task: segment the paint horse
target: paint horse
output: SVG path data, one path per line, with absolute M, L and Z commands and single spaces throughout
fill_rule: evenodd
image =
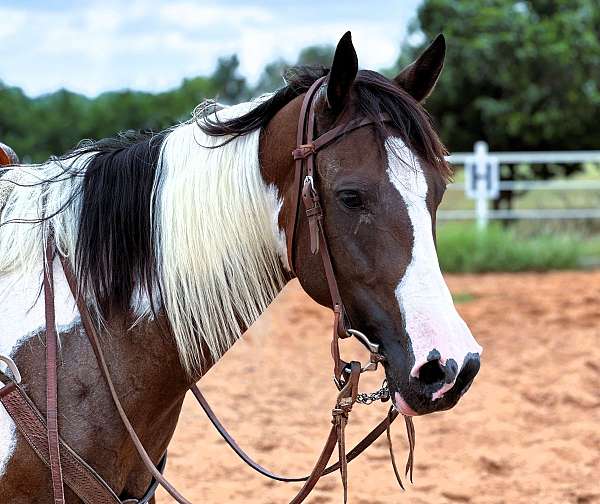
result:
M 349 32 L 338 43 L 331 69 L 296 68 L 283 88 L 255 101 L 226 108 L 206 106 L 189 121 L 157 134 L 130 134 L 80 145 L 72 152 L 38 166 L 13 166 L 0 182 L 13 186 L 3 202 L 0 232 L 0 354 L 10 357 L 21 372 L 23 385 L 39 410 L 45 415 L 45 378 L 43 372 L 46 332 L 41 286 L 44 267 L 44 245 L 50 237 L 73 271 L 80 296 L 95 320 L 117 392 L 138 436 L 156 465 L 165 451 L 175 429 L 186 392 L 260 315 L 287 282 L 295 276 L 311 298 L 322 305 L 332 306 L 322 263 L 310 250 L 309 225 L 304 218 L 294 222 L 294 161 L 290 154 L 296 147 L 296 128 L 305 93 L 319 79 L 324 77 L 314 96 L 314 136 L 318 136 L 345 122 L 367 118 L 370 123 L 339 137 L 316 155 L 314 183 L 322 196 L 323 224 L 342 299 L 352 324 L 378 343 L 393 404 L 406 417 L 452 408 L 469 387 L 478 371 L 481 349 L 455 309 L 439 268 L 435 245 L 435 215 L 450 175 L 443 148 L 421 103 L 433 89 L 443 65 L 446 44 L 440 34 L 418 59 L 391 80 L 373 71 L 359 70 Z M 139 499 L 151 482 L 110 399 L 59 260 L 52 261 L 57 330 L 60 337 L 58 372 L 59 423 L 61 436 L 110 486 L 120 499 Z M 50 474 L 0 405 L 0 495 L 4 503 L 52 502 Z M 81 502 L 69 488 L 64 488 L 66 502 Z M 297 229 L 291 252 L 288 238 L 291 229 Z M 0 372 L 11 374 L 2 363 Z

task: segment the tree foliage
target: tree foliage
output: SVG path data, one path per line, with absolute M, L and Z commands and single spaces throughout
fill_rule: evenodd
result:
M 236 56 L 220 59 L 212 76 L 185 79 L 178 88 L 157 94 L 128 90 L 104 93 L 95 98 L 90 98 L 64 90 L 34 98 L 27 97 L 19 88 L 9 87 L 0 83 L 0 141 L 10 145 L 22 159 L 37 162 L 45 161 L 49 156 L 61 154 L 73 148 L 83 139 L 96 139 L 108 137 L 129 129 L 159 131 L 188 118 L 196 105 L 208 98 L 216 98 L 225 103 L 232 103 L 248 97 L 250 93 L 246 80 L 238 74 L 239 63 Z
M 452 150 L 470 150 L 475 141 L 485 139 L 493 150 L 533 150 L 600 149 L 600 6 L 597 0 L 424 0 L 396 66 L 386 71 L 390 75 L 412 60 L 438 32 L 446 35 L 448 47 L 445 69 L 436 89 L 426 106 L 437 122 L 443 139 Z M 184 80 L 178 88 L 157 94 L 129 90 L 104 93 L 93 99 L 64 90 L 30 99 L 20 89 L 0 84 L 0 140 L 10 145 L 25 159 L 41 161 L 71 149 L 83 138 L 99 139 L 127 129 L 160 130 L 187 118 L 196 105 L 207 98 L 215 98 L 224 103 L 234 103 L 281 87 L 290 62 L 280 59 L 267 65 L 254 87 L 239 72 L 239 59 L 235 55 L 221 58 L 212 75 Z M 330 64 L 335 47 L 326 45 L 308 47 L 301 52 L 295 64 Z M 553 176 L 555 168 L 536 167 L 534 171 L 541 177 Z M 561 167 L 562 172 L 571 173 L 576 167 Z
M 446 65 L 437 89 L 427 103 L 427 107 L 437 120 L 442 136 L 452 150 L 471 150 L 475 140 L 486 140 L 494 150 L 543 150 L 600 149 L 600 8 L 599 0 L 425 0 L 418 11 L 417 19 L 411 28 L 408 40 L 414 40 L 420 32 L 424 35 L 422 43 L 406 45 L 397 66 L 405 63 L 421 51 L 436 34 L 444 32 L 448 43 Z
M 492 150 L 563 150 L 600 149 L 600 31 L 600 5 L 597 0 L 425 0 L 418 10 L 417 18 L 409 29 L 408 41 L 420 39 L 419 43 L 406 43 L 394 71 L 409 62 L 424 49 L 429 40 L 439 33 L 445 33 L 448 45 L 445 67 L 436 90 L 427 102 L 427 108 L 436 119 L 442 138 L 452 151 L 470 151 L 477 140 L 486 140 Z M 569 176 L 582 171 L 581 165 L 544 165 L 530 166 L 507 165 L 502 167 L 501 176 L 502 180 L 549 179 L 558 176 Z M 505 189 L 493 203 L 494 208 L 511 207 L 517 193 Z
M 289 68 L 295 65 L 305 65 L 322 66 L 327 67 L 332 63 L 335 47 L 331 45 L 317 45 L 307 47 L 301 51 L 296 62 L 293 64 L 283 59 L 279 59 L 267 65 L 263 71 L 256 86 L 255 91 L 260 93 L 271 92 L 283 86 L 285 74 Z

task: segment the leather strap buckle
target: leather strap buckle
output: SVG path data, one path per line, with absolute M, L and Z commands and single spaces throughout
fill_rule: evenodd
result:
M 314 181 L 312 175 L 307 175 L 304 180 L 302 191 L 302 196 L 306 210 L 306 214 L 308 218 L 310 238 L 311 252 L 315 255 L 319 250 L 319 223 L 322 218 L 322 210 L 319 201 L 318 194 L 314 186 Z
M 308 156 L 313 155 L 316 151 L 314 144 L 310 143 L 308 144 L 304 144 L 299 146 L 291 152 L 294 160 L 298 160 L 307 158 Z
M 309 198 L 313 200 L 318 199 L 317 192 L 314 185 L 314 180 L 312 175 L 307 175 L 304 179 L 303 183 L 302 192 L 302 196 L 305 201 Z

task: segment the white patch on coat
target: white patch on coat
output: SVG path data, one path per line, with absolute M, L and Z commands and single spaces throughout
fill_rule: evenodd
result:
M 178 126 L 167 135 L 162 146 L 153 195 L 154 207 L 153 224 L 156 236 L 155 249 L 165 312 L 170 322 L 184 367 L 192 372 L 200 369 L 203 358 L 201 341 L 205 344 L 212 357 L 218 359 L 240 336 L 240 324 L 249 327 L 262 313 L 279 292 L 285 283 L 280 259 L 281 249 L 279 233 L 274 233 L 274 221 L 279 204 L 276 192 L 270 189 L 261 176 L 259 157 L 260 128 L 238 138 L 212 137 L 204 133 L 198 125 L 205 119 L 199 117 L 194 121 Z M 252 110 L 258 101 L 222 109 L 210 118 L 223 120 L 240 116 Z
M 0 353 L 14 359 L 16 352 L 21 345 L 45 328 L 44 296 L 40 288 L 42 280 L 41 260 L 38 272 L 8 272 L 0 275 Z M 80 319 L 72 296 L 58 260 L 54 264 L 54 275 L 56 322 L 58 331 L 66 331 Z M 2 405 L 0 403 L 0 479 L 5 472 L 16 445 L 16 429 L 14 423 Z M 4 363 L 0 361 L 0 370 L 9 374 Z M 44 366 L 44 362 L 40 362 L 40 366 Z
M 432 219 L 426 204 L 427 184 L 420 162 L 400 139 L 391 137 L 386 142 L 386 149 L 388 160 L 388 175 L 392 184 L 399 192 L 406 206 L 413 230 L 413 241 L 412 258 L 395 292 L 410 340 L 415 359 L 415 363 L 411 371 L 411 376 L 418 377 L 419 368 L 427 362 L 427 357 L 433 349 L 440 353 L 440 361 L 444 366 L 448 359 L 454 359 L 461 370 L 467 354 L 472 353 L 480 354 L 482 349 L 457 311 L 440 269 L 432 231 Z M 454 382 L 445 385 L 433 395 L 432 400 L 438 399 L 453 386 Z

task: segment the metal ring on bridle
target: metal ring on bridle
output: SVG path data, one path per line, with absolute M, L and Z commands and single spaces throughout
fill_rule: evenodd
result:
M 11 372 L 13 377 L 13 381 L 17 384 L 21 384 L 21 375 L 15 363 L 11 358 L 6 356 L 0 355 L 0 361 L 4 362 L 7 365 Z
M 353 336 L 360 340 L 367 348 L 371 353 L 375 354 L 379 354 L 379 344 L 374 343 L 370 341 L 368 337 L 363 333 L 357 330 L 353 329 L 347 329 L 347 334 Z

